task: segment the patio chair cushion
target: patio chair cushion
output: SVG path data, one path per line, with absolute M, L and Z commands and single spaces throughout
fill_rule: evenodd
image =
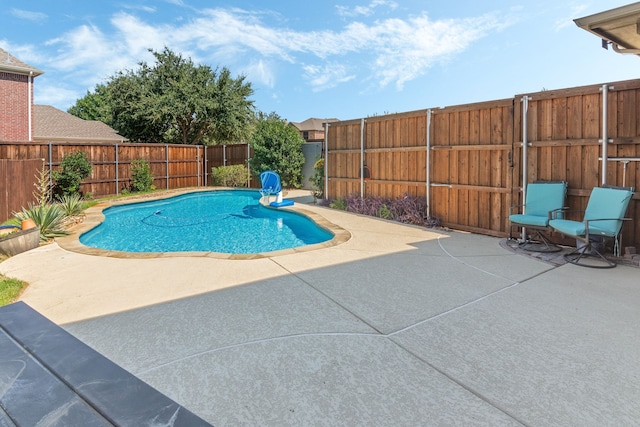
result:
M 586 226 L 584 222 L 581 222 L 563 219 L 551 220 L 550 225 L 556 230 L 563 234 L 571 236 L 586 236 Z M 589 223 L 589 235 L 597 235 L 609 237 L 615 237 L 616 234 L 612 234 L 611 230 L 607 229 L 604 229 L 594 225 L 597 222 Z
M 547 227 L 549 220 L 549 212 L 563 207 L 566 194 L 567 182 L 535 182 L 527 185 L 526 198 L 524 207 L 526 212 L 522 214 L 513 214 L 508 217 L 512 223 L 531 227 Z
M 510 221 L 515 224 L 523 224 L 527 226 L 534 227 L 546 227 L 549 221 L 547 213 L 543 216 L 528 214 L 513 214 L 508 217 Z

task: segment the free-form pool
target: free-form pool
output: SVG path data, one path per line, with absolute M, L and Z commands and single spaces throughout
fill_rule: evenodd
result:
M 258 203 L 262 195 L 256 191 L 234 190 L 219 190 L 191 193 L 166 199 L 116 206 L 103 210 L 105 219 L 101 224 L 80 236 L 80 242 L 87 246 L 102 249 L 129 252 L 218 252 L 234 254 L 247 254 L 267 252 L 319 243 L 332 239 L 333 234 L 306 217 L 297 213 L 267 208 Z

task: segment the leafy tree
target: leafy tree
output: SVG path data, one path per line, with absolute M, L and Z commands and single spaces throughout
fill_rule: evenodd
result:
M 112 123 L 112 113 L 108 98 L 108 89 L 106 85 L 102 84 L 97 84 L 93 92 L 87 91 L 87 94 L 82 98 L 77 100 L 75 105 L 69 108 L 66 112 L 85 120 L 92 120 L 101 121 L 109 125 Z
M 279 173 L 283 187 L 290 187 L 300 188 L 302 179 L 302 170 L 305 160 L 302 148 L 304 140 L 296 129 L 289 125 L 275 113 L 267 115 L 260 114 L 256 129 L 252 136 L 251 141 L 254 153 L 250 162 L 252 171 L 257 175 L 266 170 L 272 170 Z
M 164 135 L 169 131 L 168 123 L 160 123 L 152 119 L 153 112 L 148 105 L 148 89 L 145 85 L 145 78 L 131 71 L 124 71 L 111 78 L 108 84 L 107 98 L 112 111 L 112 127 L 132 142 L 174 142 L 169 140 L 165 140 Z
M 248 98 L 254 94 L 251 84 L 245 81 L 245 76 L 234 78 L 226 67 L 213 69 L 206 65 L 195 65 L 190 58 L 185 58 L 165 47 L 161 53 L 150 50 L 155 58 L 155 64 L 139 63 L 138 69 L 120 71 L 109 79 L 106 85 L 97 85 L 94 93 L 89 93 L 71 108 L 70 112 L 84 118 L 98 119 L 103 121 L 134 142 L 153 142 L 195 144 L 229 143 L 248 139 L 254 118 L 254 104 Z M 102 109 L 102 100 L 107 104 Z

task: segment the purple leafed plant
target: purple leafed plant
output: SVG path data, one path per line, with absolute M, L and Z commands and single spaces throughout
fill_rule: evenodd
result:
M 411 224 L 430 227 L 435 227 L 440 225 L 440 221 L 436 218 L 427 216 L 427 203 L 425 198 L 414 197 L 405 193 L 403 196 L 395 199 L 385 198 L 375 196 L 361 197 L 355 194 L 348 195 L 344 199 L 347 211 L 372 216 L 389 219 L 403 223 Z

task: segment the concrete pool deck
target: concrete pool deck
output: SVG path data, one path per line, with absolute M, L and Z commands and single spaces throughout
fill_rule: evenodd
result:
M 501 239 L 465 233 L 417 228 L 305 204 L 305 208 L 350 232 L 352 238 L 341 244 L 320 249 L 245 260 L 204 257 L 165 257 L 134 259 L 95 256 L 68 251 L 53 243 L 0 262 L 0 273 L 30 282 L 22 300 L 116 363 L 214 425 L 484 425 L 579 426 L 634 425 L 640 420 L 640 269 L 621 265 L 612 270 L 597 270 L 568 265 L 557 266 L 511 252 L 500 245 Z

